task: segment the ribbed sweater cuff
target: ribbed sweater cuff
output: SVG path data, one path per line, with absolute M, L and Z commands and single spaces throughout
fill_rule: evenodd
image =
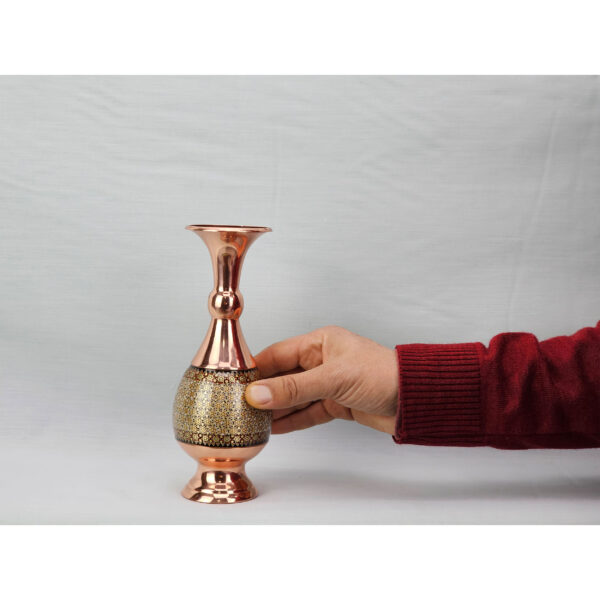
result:
M 480 389 L 480 363 L 477 343 L 459 344 L 413 344 L 396 346 L 399 372 L 399 402 L 394 439 L 397 443 L 436 445 L 482 445 L 483 435 Z

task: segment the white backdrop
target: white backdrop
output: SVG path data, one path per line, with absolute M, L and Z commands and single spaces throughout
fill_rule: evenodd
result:
M 241 322 L 250 348 L 256 352 L 271 342 L 327 324 L 338 324 L 383 343 L 487 341 L 499 331 L 530 330 L 541 338 L 575 331 L 600 320 L 600 80 L 596 77 L 0 77 L 0 335 L 0 521 L 6 523 L 97 523 L 304 522 L 308 523 L 495 522 L 600 522 L 600 452 L 596 450 L 504 452 L 488 449 L 397 447 L 389 437 L 344 422 L 275 438 L 247 469 L 262 493 L 256 501 L 233 507 L 201 507 L 178 498 L 178 492 L 195 468 L 171 438 L 170 410 L 178 380 L 201 342 L 208 323 L 206 299 L 212 283 L 208 254 L 200 239 L 182 228 L 189 223 L 268 225 L 274 230 L 251 247 L 240 285 L 247 305 Z

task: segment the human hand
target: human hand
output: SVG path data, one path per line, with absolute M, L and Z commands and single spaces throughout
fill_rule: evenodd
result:
M 261 376 L 266 378 L 250 384 L 246 390 L 246 401 L 258 409 L 273 409 L 272 433 L 277 434 L 303 429 L 339 418 L 354 420 L 359 423 L 390 434 L 394 433 L 398 396 L 398 374 L 396 352 L 340 327 L 328 326 L 309 333 L 284 340 L 271 345 L 255 357 Z

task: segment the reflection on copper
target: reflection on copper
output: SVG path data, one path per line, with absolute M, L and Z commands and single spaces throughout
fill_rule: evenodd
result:
M 245 472 L 245 463 L 259 453 L 264 447 L 270 431 L 270 411 L 259 411 L 246 403 L 244 393 L 248 384 L 259 377 L 254 360 L 243 337 L 238 320 L 243 310 L 243 298 L 238 289 L 242 265 L 248 248 L 262 234 L 272 230 L 267 227 L 205 225 L 191 225 L 186 227 L 203 239 L 210 252 L 214 276 L 214 287 L 209 296 L 208 307 L 212 319 L 205 339 L 180 383 L 173 411 L 175 433 L 181 447 L 198 463 L 197 472 L 181 493 L 184 497 L 195 502 L 210 504 L 229 504 L 250 500 L 258 494 Z
M 265 444 L 241 448 L 214 448 L 178 442 L 184 451 L 197 461 L 199 465 L 195 475 L 181 492 L 186 499 L 207 504 L 229 504 L 254 499 L 257 495 L 256 489 L 247 476 L 245 470 L 245 463 L 256 455 L 264 448 Z
M 246 253 L 251 244 L 262 234 L 272 230 L 267 227 L 203 225 L 190 225 L 186 229 L 193 231 L 203 239 L 209 250 L 214 274 L 214 288 L 209 296 L 208 307 L 212 318 L 205 340 L 192 361 L 192 365 L 202 368 L 228 370 L 243 370 L 255 367 L 255 363 L 242 334 L 238 320 L 243 310 L 243 297 L 238 288 L 241 270 Z

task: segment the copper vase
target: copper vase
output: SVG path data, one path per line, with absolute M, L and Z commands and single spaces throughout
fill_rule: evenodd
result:
M 182 495 L 187 499 L 208 504 L 241 502 L 256 497 L 256 489 L 245 473 L 245 463 L 259 453 L 268 441 L 271 423 L 271 413 L 252 408 L 244 399 L 245 387 L 259 378 L 255 362 L 244 340 L 238 320 L 243 310 L 243 298 L 238 288 L 242 265 L 248 248 L 261 235 L 272 230 L 266 227 L 205 225 L 191 225 L 186 228 L 202 238 L 209 249 L 214 275 L 214 290 L 210 293 L 208 306 L 212 319 L 203 343 L 183 376 L 176 395 L 173 412 L 175 436 L 180 445 L 199 465 L 196 473 L 183 490 Z

